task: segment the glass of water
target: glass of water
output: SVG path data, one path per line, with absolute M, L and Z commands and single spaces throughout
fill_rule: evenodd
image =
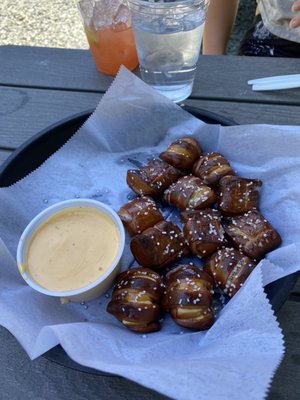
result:
M 175 102 L 183 101 L 191 94 L 196 70 L 196 66 L 200 51 L 204 23 L 208 6 L 210 0 L 129 0 L 134 35 L 137 49 L 141 75 L 142 79 L 148 84 Z

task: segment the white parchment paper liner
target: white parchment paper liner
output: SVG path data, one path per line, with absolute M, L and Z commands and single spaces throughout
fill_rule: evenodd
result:
M 0 243 L 0 324 L 6 327 L 20 342 L 32 359 L 60 343 L 72 359 L 86 366 L 123 376 L 176 399 L 204 399 L 208 398 L 257 399 L 263 398 L 284 352 L 283 338 L 263 289 L 264 285 L 299 269 L 300 214 L 298 204 L 300 196 L 300 137 L 298 127 L 286 126 L 253 125 L 222 128 L 218 126 L 206 125 L 151 89 L 125 69 L 121 69 L 118 76 L 92 116 L 72 139 L 37 170 L 10 188 L 0 189 L 0 235 L 2 239 Z M 17 270 L 15 259 L 16 246 L 22 231 L 33 216 L 49 205 L 61 200 L 77 197 L 96 198 L 117 209 L 128 200 L 129 189 L 126 184 L 126 171 L 135 164 L 157 154 L 175 138 L 190 134 L 199 139 L 205 151 L 218 151 L 224 154 L 241 176 L 262 178 L 261 211 L 283 236 L 283 245 L 268 255 L 254 271 L 238 294 L 225 306 L 213 327 L 207 332 L 192 332 L 178 327 L 167 315 L 160 332 L 146 335 L 137 335 L 125 329 L 110 315 L 105 312 L 109 294 L 86 304 L 70 304 L 62 306 L 58 300 L 36 293 L 24 283 Z M 122 267 L 126 268 L 133 260 L 127 246 Z

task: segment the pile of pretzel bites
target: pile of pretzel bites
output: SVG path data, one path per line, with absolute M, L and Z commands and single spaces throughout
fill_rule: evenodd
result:
M 259 211 L 259 193 L 262 182 L 258 179 L 250 179 L 241 177 L 236 174 L 227 160 L 219 153 L 204 154 L 199 143 L 191 137 L 182 137 L 171 144 L 157 159 L 153 159 L 140 169 L 127 170 L 127 185 L 139 196 L 121 207 L 118 213 L 127 231 L 131 236 L 130 249 L 140 267 L 130 269 L 120 274 L 117 278 L 107 310 L 132 331 L 145 333 L 159 330 L 162 312 L 168 312 L 178 325 L 197 330 L 206 330 L 214 323 L 214 311 L 212 307 L 214 288 L 218 287 L 227 296 L 232 297 L 241 287 L 259 260 L 282 243 L 278 233 Z M 172 221 L 165 220 L 157 205 L 158 200 L 176 208 L 180 211 L 182 229 Z M 203 270 L 192 263 L 178 265 L 179 258 L 190 255 L 203 258 L 204 264 Z M 167 265 L 171 269 L 165 274 L 161 273 Z

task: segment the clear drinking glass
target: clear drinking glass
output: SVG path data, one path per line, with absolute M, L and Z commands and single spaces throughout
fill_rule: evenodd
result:
M 140 67 L 141 77 L 147 83 L 175 102 L 179 102 L 185 99 L 191 94 L 201 45 L 203 28 L 208 6 L 210 0 L 161 0 L 157 1 L 137 0 L 129 0 L 129 4 L 132 18 L 132 23 Z

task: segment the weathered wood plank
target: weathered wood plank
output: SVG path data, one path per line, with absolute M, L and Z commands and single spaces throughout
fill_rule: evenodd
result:
M 97 72 L 90 54 L 88 50 L 56 49 L 20 46 L 0 46 L 0 85 L 16 85 L 32 87 L 50 88 L 104 92 L 112 82 L 113 78 Z M 282 91 L 254 92 L 247 84 L 247 80 L 270 75 L 271 70 L 273 75 L 298 73 L 299 69 L 298 59 L 227 56 L 200 56 L 192 97 L 204 99 L 230 99 L 237 101 L 266 102 L 292 104 L 300 104 L 300 89 L 285 90 L 282 97 Z
M 12 152 L 11 151 L 1 150 L 0 151 L 0 165 L 7 159 Z
M 90 93 L 62 91 L 6 87 L 0 87 L 0 124 L 1 128 L 0 139 L 0 147 L 9 148 L 16 148 L 27 140 L 36 133 L 54 123 L 80 112 L 95 108 L 103 95 L 96 93 Z M 190 100 L 185 103 L 225 116 L 232 119 L 240 124 L 264 123 L 289 124 L 300 125 L 300 114 L 297 106 L 291 107 L 283 106 L 261 105 L 248 103 L 223 102 L 200 100 Z
M 299 333 L 300 325 L 300 303 L 291 301 L 287 301 L 279 312 L 278 317 L 279 322 L 285 336 L 286 354 L 281 364 L 276 373 L 269 393 L 268 400 L 298 400 L 300 397 L 300 337 Z
M 276 105 L 264 104 L 258 104 L 239 102 L 218 101 L 200 100 L 192 100 L 188 99 L 183 103 L 219 114 L 228 118 L 232 119 L 239 124 L 266 124 L 289 125 L 300 125 L 300 119 L 299 106 Z
M 252 91 L 252 87 L 246 83 L 248 80 L 273 75 L 293 74 L 299 72 L 297 59 L 290 63 L 290 59 L 266 57 L 225 56 L 201 56 L 199 60 L 192 98 L 224 100 L 241 101 L 280 104 L 300 104 L 300 88 L 281 91 L 266 91 L 262 92 Z
M 43 87 L 98 91 L 103 92 L 108 88 L 114 78 L 98 73 L 95 67 L 89 51 L 85 50 L 60 49 L 39 47 L 17 46 L 0 46 L 0 84 L 34 87 Z
M 0 124 L 1 128 L 0 139 L 0 147 L 7 148 L 16 148 L 32 136 L 40 131 L 57 122 L 78 113 L 95 108 L 103 95 L 96 93 L 87 93 L 50 90 L 46 91 L 33 89 L 0 87 Z

